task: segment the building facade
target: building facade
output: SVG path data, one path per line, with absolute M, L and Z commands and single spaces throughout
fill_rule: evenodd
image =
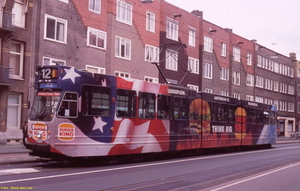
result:
M 22 138 L 22 130 L 21 130 L 23 122 L 27 120 L 28 116 L 27 100 L 29 89 L 29 82 L 31 77 L 30 72 L 33 61 L 32 50 L 33 46 L 31 40 L 33 22 L 32 21 L 32 14 L 34 10 L 32 0 L 16 0 L 14 1 L 0 0 L 0 45 L 1 49 L 0 70 L 0 142 L 3 143 Z
M 34 92 L 34 83 L 35 67 L 42 65 L 66 65 L 93 72 L 120 76 L 154 82 L 176 84 L 192 88 L 199 91 L 276 105 L 278 107 L 279 135 L 288 136 L 292 131 L 299 130 L 300 122 L 300 91 L 299 64 L 295 54 L 286 57 L 267 48 L 253 40 L 248 40 L 234 33 L 232 29 L 223 28 L 203 19 L 203 12 L 196 10 L 190 13 L 163 0 L 58 0 L 0 0 L 0 43 L 1 47 L 0 66 L 0 142 L 4 143 L 14 140 L 22 140 L 22 123 L 28 119 L 27 103 L 32 103 Z

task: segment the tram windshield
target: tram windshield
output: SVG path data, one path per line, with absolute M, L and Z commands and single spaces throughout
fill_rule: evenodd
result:
M 53 120 L 52 119 L 57 108 L 60 97 L 60 92 L 38 92 L 36 96 L 32 107 L 31 108 L 30 114 L 29 116 L 30 120 L 47 121 Z

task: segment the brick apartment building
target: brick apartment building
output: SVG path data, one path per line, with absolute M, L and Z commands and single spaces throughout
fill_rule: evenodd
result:
M 196 10 L 190 13 L 163 0 L 52 0 L 1 0 L 0 31 L 1 56 L 0 67 L 0 142 L 6 142 L 10 140 L 18 140 L 22 138 L 21 130 L 23 121 L 27 120 L 28 113 L 27 106 L 27 99 L 31 102 L 34 94 L 33 82 L 34 78 L 34 67 L 41 65 L 48 65 L 55 64 L 66 65 L 89 71 L 145 80 L 153 82 L 172 83 L 202 91 L 277 105 L 279 110 L 280 134 L 288 136 L 290 132 L 298 129 L 300 97 L 299 74 L 295 75 L 300 67 L 294 53 L 289 57 L 284 56 L 258 44 L 255 40 L 248 40 L 234 33 L 232 29 L 223 28 L 203 19 L 203 13 Z M 163 74 L 160 74 L 154 63 L 157 63 Z
M 29 88 L 30 74 L 30 70 L 32 70 L 33 62 L 32 47 L 33 49 L 31 38 L 33 26 L 32 20 L 33 6 L 32 0 L 16 0 L 14 1 L 0 0 L 0 44 L 1 48 L 0 71 L 0 143 L 6 142 L 11 140 L 20 139 L 22 136 L 22 132 L 21 128 L 23 121 L 27 120 L 27 104 Z

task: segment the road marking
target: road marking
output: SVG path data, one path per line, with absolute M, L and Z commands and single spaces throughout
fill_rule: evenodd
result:
M 145 167 L 161 165 L 168 164 L 184 162 L 199 160 L 210 159 L 214 158 L 218 158 L 230 156 L 235 156 L 239 155 L 250 154 L 249 152 L 239 152 L 237 153 L 233 153 L 222 155 L 212 156 L 192 158 L 178 160 L 162 162 L 147 164 L 131 166 L 115 168 L 108 169 L 104 169 L 91 171 L 79 172 L 75 173 L 61 174 L 48 176 L 31 178 L 19 179 L 15 180 L 1 181 L 0 184 L 16 182 L 21 182 L 25 181 L 38 180 L 54 178 L 70 176 L 82 175 L 86 174 L 90 174 L 95 173 L 112 171 L 128 169 Z M 251 152 L 251 154 L 256 153 L 266 152 L 275 151 L 272 149 L 268 150 L 262 150 Z M 292 149 L 299 148 L 300 146 L 294 146 L 293 147 L 283 148 L 279 148 L 275 150 L 279 150 Z
M 16 174 L 29 173 L 39 172 L 41 171 L 33 168 L 15 168 L 17 169 L 12 169 L 0 170 L 0 175 Z
M 216 191 L 224 189 L 238 184 L 252 180 L 268 175 L 273 173 L 287 169 L 295 166 L 300 165 L 300 163 L 294 163 L 296 164 L 291 164 L 291 165 L 276 169 L 276 170 L 269 171 L 269 172 L 258 175 L 250 178 L 246 179 L 230 184 L 229 184 L 225 186 L 214 189 L 212 189 L 212 191 Z

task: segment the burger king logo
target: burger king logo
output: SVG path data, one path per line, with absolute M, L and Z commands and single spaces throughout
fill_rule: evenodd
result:
M 74 140 L 75 136 L 75 126 L 73 124 L 69 123 L 63 123 L 58 126 L 58 139 L 62 141 L 70 141 Z
M 244 139 L 246 135 L 246 116 L 247 116 L 246 112 L 244 108 L 238 107 L 235 112 L 235 122 L 236 120 L 235 129 L 235 134 L 236 138 L 240 139 Z

